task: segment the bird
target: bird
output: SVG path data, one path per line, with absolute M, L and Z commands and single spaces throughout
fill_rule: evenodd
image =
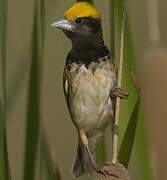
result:
M 104 169 L 96 164 L 96 151 L 107 127 L 114 122 L 114 116 L 116 97 L 126 99 L 128 95 L 127 91 L 120 87 L 117 87 L 117 66 L 108 48 L 107 48 L 103 39 L 102 20 L 100 12 L 91 4 L 87 2 L 77 2 L 67 9 L 64 14 L 64 18 L 53 23 L 52 26 L 62 30 L 67 37 L 71 41 L 72 47 L 67 56 L 65 63 L 63 78 L 63 85 L 65 97 L 71 118 L 77 130 L 78 136 L 78 140 L 77 155 L 72 168 L 72 172 L 75 177 L 78 177 L 82 175 L 92 175 L 96 172 L 104 174 Z

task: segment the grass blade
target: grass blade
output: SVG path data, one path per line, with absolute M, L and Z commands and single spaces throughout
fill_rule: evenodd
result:
M 39 137 L 40 123 L 40 79 L 39 71 L 40 67 L 39 64 L 41 57 L 41 40 L 40 36 L 41 34 L 39 29 L 38 28 L 39 23 L 40 23 L 38 11 L 38 5 L 36 2 L 35 6 L 34 19 L 34 23 L 31 42 L 32 52 L 30 69 L 29 86 L 28 96 L 27 115 L 26 133 L 25 150 L 24 171 L 24 180 L 31 180 L 35 179 L 36 161 Z
M 121 146 L 119 152 L 118 158 L 121 163 L 124 164 L 125 167 L 128 167 L 129 162 L 133 146 L 135 137 L 136 130 L 138 117 L 140 104 L 140 97 L 138 97 L 138 98 L 135 105 L 133 110 L 131 114 L 130 120 L 129 121 L 128 126 L 125 133 Z
M 11 179 L 10 178 L 10 173 L 8 161 L 7 145 L 6 130 L 6 51 L 7 33 L 6 35 L 7 29 L 6 30 L 7 22 L 7 1 L 5 0 L 0 0 L 0 42 L 0 179 L 7 180 Z

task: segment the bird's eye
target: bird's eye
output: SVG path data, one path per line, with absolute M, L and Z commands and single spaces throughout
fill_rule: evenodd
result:
M 81 21 L 81 18 L 77 18 L 75 21 L 77 22 L 75 23 L 81 23 L 82 19 Z

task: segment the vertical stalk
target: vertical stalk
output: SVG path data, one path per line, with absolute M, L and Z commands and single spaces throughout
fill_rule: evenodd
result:
M 125 31 L 126 15 L 126 0 L 124 0 L 123 3 L 122 15 L 121 24 L 121 30 L 120 45 L 119 60 L 118 77 L 117 86 L 120 87 L 121 87 L 122 75 L 123 66 L 124 54 L 124 47 Z M 113 136 L 113 150 L 112 163 L 115 164 L 117 163 L 118 149 L 118 129 L 119 125 L 120 111 L 120 98 L 117 97 L 116 100 L 116 105 L 115 118 L 114 127 L 115 125 L 114 129 L 115 129 Z

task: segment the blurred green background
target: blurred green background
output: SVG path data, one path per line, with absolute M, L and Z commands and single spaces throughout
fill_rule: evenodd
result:
M 27 117 L 27 107 L 31 108 L 34 104 L 33 97 L 36 102 L 36 96 L 31 96 L 31 104 L 27 106 L 29 99 L 27 96 L 29 90 L 28 86 L 33 82 L 33 88 L 38 87 L 41 95 L 40 104 L 40 118 L 42 129 L 44 129 L 51 150 L 59 168 L 62 179 L 72 180 L 73 178 L 70 172 L 71 165 L 76 154 L 77 140 L 77 133 L 75 128 L 71 121 L 67 108 L 63 92 L 62 83 L 62 78 L 65 60 L 71 45 L 62 32 L 50 27 L 53 22 L 63 17 L 63 13 L 69 6 L 75 2 L 71 0 L 46 0 L 40 1 L 28 0 L 8 0 L 7 4 L 6 53 L 6 114 L 7 136 L 7 145 L 11 175 L 13 180 L 23 180 L 25 146 Z M 138 96 L 131 80 L 130 71 L 131 65 L 135 64 L 135 73 L 140 83 L 142 91 L 141 92 L 142 101 L 139 114 L 135 119 L 138 119 L 134 146 L 129 166 L 129 170 L 132 180 L 152 180 L 153 178 L 159 180 L 165 179 L 167 175 L 165 171 L 166 167 L 166 160 L 167 144 L 165 140 L 167 123 L 167 107 L 166 103 L 167 97 L 166 93 L 167 91 L 166 79 L 167 75 L 167 53 L 166 49 L 167 43 L 167 28 L 166 23 L 167 11 L 166 12 L 167 2 L 162 0 L 158 1 L 157 7 L 158 13 L 158 25 L 160 37 L 155 43 L 152 39 L 151 31 L 156 29 L 150 19 L 156 20 L 154 16 L 150 15 L 154 8 L 148 8 L 157 1 L 153 0 L 127 0 L 128 21 L 125 48 L 125 66 L 123 76 L 123 87 L 127 88 L 130 92 L 129 100 L 121 103 L 120 138 L 120 143 L 122 142 L 130 117 L 137 100 Z M 115 18 L 118 22 L 113 23 L 111 18 L 113 7 L 111 6 L 113 1 L 105 0 L 95 0 L 93 4 L 101 11 L 103 22 L 103 29 L 105 41 L 110 49 L 112 45 L 112 31 L 115 30 L 115 57 L 118 58 L 119 44 L 119 15 Z M 32 48 L 40 49 L 42 56 L 38 56 L 38 52 L 35 51 L 40 69 L 40 86 L 38 86 L 39 81 L 30 80 L 31 73 Z M 42 23 L 38 24 L 39 34 L 32 37 L 34 28 L 35 8 L 37 2 L 45 3 L 42 7 L 44 16 L 40 16 Z M 36 179 L 49 179 L 41 168 L 42 161 L 40 148 L 38 148 L 38 152 L 35 156 L 37 159 L 36 168 L 37 166 Z M 106 156 L 107 160 L 111 160 L 111 128 L 107 129 L 105 138 L 106 146 Z M 35 38 L 40 34 L 44 43 L 42 48 L 31 44 L 35 44 Z M 45 27 L 44 32 L 39 28 L 43 26 Z M 28 133 L 30 145 L 32 140 Z M 87 177 L 82 177 L 78 180 L 83 180 Z M 114 1 L 116 4 L 122 1 Z M 115 15 L 118 11 L 115 7 Z M 5 16 L 1 13 L 1 19 Z M 32 162 L 35 157 L 32 156 Z M 31 126 L 29 132 L 31 133 Z M 38 9 L 40 3 L 37 6 Z M 29 158 L 31 159 L 31 153 Z

